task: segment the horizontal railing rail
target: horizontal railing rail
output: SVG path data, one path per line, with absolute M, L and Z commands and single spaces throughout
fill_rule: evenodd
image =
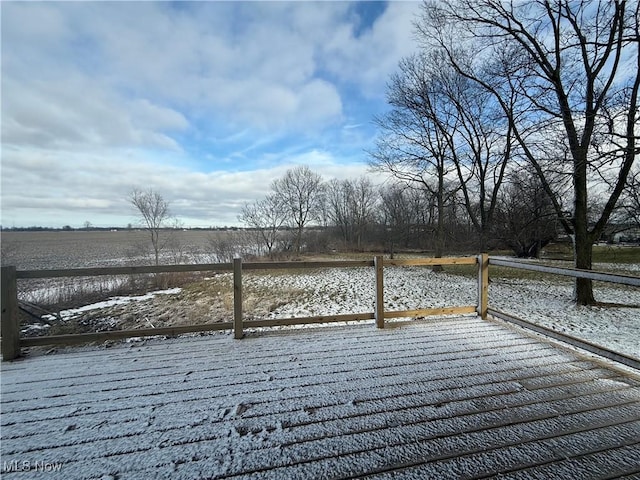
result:
M 38 270 L 16 270 L 14 266 L 2 267 L 2 354 L 4 360 L 16 358 L 22 347 L 72 344 L 161 335 L 173 336 L 186 333 L 221 330 L 233 330 L 234 338 L 243 338 L 245 328 L 260 328 L 309 324 L 374 320 L 377 328 L 384 328 L 384 318 L 394 318 L 436 315 L 457 315 L 477 313 L 486 315 L 486 288 L 478 288 L 478 304 L 471 306 L 445 307 L 396 311 L 385 311 L 384 306 L 384 284 L 383 277 L 384 267 L 391 267 L 443 265 L 480 265 L 480 269 L 488 267 L 488 262 L 481 256 L 386 260 L 381 256 L 368 260 L 310 261 L 296 262 L 244 262 L 236 258 L 233 263 L 108 267 Z M 21 338 L 18 316 L 17 279 L 45 279 L 104 276 L 180 273 L 185 272 L 232 272 L 234 297 L 233 320 L 228 322 L 219 322 L 203 324 L 122 330 L 76 334 L 55 335 Z M 335 268 L 368 268 L 375 267 L 375 311 L 349 314 L 250 320 L 243 319 L 243 295 L 242 280 L 243 272 L 265 270 L 293 270 Z M 478 276 L 479 282 L 483 277 L 480 270 Z
M 35 337 L 20 338 L 20 346 L 23 347 L 53 345 L 66 345 L 95 342 L 102 342 L 112 340 L 120 340 L 130 338 L 150 336 L 177 336 L 182 334 L 212 331 L 228 330 L 232 328 L 232 322 L 218 322 L 216 323 L 149 328 L 130 330 L 116 330 L 92 333 L 74 334 L 69 334 Z
M 384 266 L 428 266 L 451 265 L 474 265 L 478 263 L 478 258 L 474 256 L 475 257 L 456 257 L 434 258 L 399 259 L 384 259 Z
M 534 323 L 490 307 L 488 312 L 491 316 L 519 326 L 526 329 L 563 342 L 625 365 L 640 370 L 640 360 L 624 354 L 611 350 L 582 339 Z
M 73 277 L 108 276 L 149 274 L 170 273 L 201 272 L 206 271 L 232 271 L 232 263 L 220 263 L 218 264 L 189 264 L 145 266 L 105 267 L 43 270 L 20 270 L 16 271 L 16 278 L 21 279 L 41 279 Z
M 525 270 L 534 271 L 572 277 L 589 279 L 593 280 L 640 287 L 640 277 L 588 270 L 563 267 L 557 267 L 531 263 L 523 261 L 489 257 L 489 261 L 490 265 L 508 267 Z
M 640 360 L 586 340 L 561 332 L 543 326 L 521 318 L 515 315 L 489 307 L 488 314 L 492 316 L 535 332 L 555 339 L 633 368 L 640 370 Z M 631 286 L 640 287 L 640 277 L 588 270 L 537 264 L 519 260 L 489 257 L 489 265 L 499 266 L 543 273 L 553 274 L 575 278 L 582 278 Z
M 372 267 L 374 264 L 374 260 L 364 260 L 362 261 L 312 261 L 290 262 L 243 262 L 242 265 L 243 270 L 262 270 L 285 269 L 308 269 L 331 268 L 344 268 L 367 267 Z
M 108 276 L 150 274 L 196 272 L 233 272 L 233 263 L 216 263 L 214 264 L 190 264 L 143 266 L 106 267 L 77 268 L 69 269 L 27 270 L 16 270 L 16 279 L 43 279 L 73 277 Z M 371 267 L 374 263 L 372 259 L 368 261 L 326 261 L 304 262 L 243 262 L 243 270 L 302 269 L 333 268 L 360 267 Z

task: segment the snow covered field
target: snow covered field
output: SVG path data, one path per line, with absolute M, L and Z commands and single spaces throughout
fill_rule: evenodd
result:
M 572 299 L 574 285 L 567 283 L 563 284 L 544 282 L 528 282 L 509 280 L 501 280 L 490 286 L 490 306 L 494 308 L 555 330 L 640 359 L 640 289 L 618 287 L 605 284 L 597 288 L 596 295 L 598 301 L 613 304 L 617 306 L 576 306 Z
M 508 279 L 492 276 L 489 291 L 489 303 L 490 307 L 640 359 L 640 289 L 601 283 L 596 284 L 596 296 L 599 301 L 623 306 L 578 307 L 572 302 L 573 285 L 570 280 L 552 276 L 550 280 Z M 247 318 L 283 318 L 372 312 L 374 308 L 374 268 L 329 268 L 272 275 L 261 273 L 246 273 L 242 279 L 245 291 L 292 291 L 297 293 L 273 308 L 257 304 L 258 312 L 246 311 Z M 429 267 L 385 267 L 385 311 L 458 306 L 469 306 L 477 304 L 477 285 L 475 277 L 468 277 L 442 272 L 435 273 Z M 101 303 L 61 313 L 61 317 L 69 319 L 95 309 L 94 315 L 102 315 L 112 320 L 115 316 L 113 306 L 119 305 L 118 315 L 122 315 L 127 305 L 154 322 L 154 311 L 165 310 L 168 302 L 175 301 L 181 311 L 188 310 L 193 302 L 206 303 L 206 298 L 189 296 L 186 291 L 175 289 L 162 294 L 133 298 L 121 297 L 110 303 Z M 231 283 L 231 273 L 215 277 L 216 286 L 221 282 Z M 224 314 L 219 320 L 230 320 L 231 309 Z

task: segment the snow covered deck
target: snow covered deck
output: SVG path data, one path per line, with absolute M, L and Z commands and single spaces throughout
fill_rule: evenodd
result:
M 1 443 L 3 479 L 268 478 L 480 478 L 505 472 L 509 478 L 608 478 L 621 475 L 640 475 L 640 378 L 496 323 L 468 317 L 411 322 L 378 330 L 370 324 L 262 332 L 237 341 L 227 333 L 66 352 L 2 364 Z

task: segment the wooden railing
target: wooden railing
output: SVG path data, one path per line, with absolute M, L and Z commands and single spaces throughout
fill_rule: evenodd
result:
M 549 266 L 502 258 L 490 258 L 486 253 L 471 257 L 404 259 L 392 260 L 377 256 L 372 260 L 356 261 L 285 262 L 243 263 L 241 259 L 235 259 L 233 263 L 91 268 L 48 270 L 18 270 L 11 266 L 2 266 L 1 299 L 2 312 L 1 325 L 1 343 L 3 360 L 16 359 L 22 347 L 61 344 L 83 343 L 145 336 L 166 335 L 172 336 L 187 333 L 221 330 L 233 330 L 235 339 L 243 338 L 245 328 L 284 326 L 289 325 L 374 320 L 377 328 L 385 328 L 385 319 L 434 315 L 458 315 L 476 313 L 483 319 L 490 315 L 516 324 L 635 368 L 640 369 L 640 362 L 633 358 L 530 322 L 513 315 L 489 307 L 489 266 L 492 265 L 608 282 L 640 287 L 640 277 Z M 234 309 L 232 321 L 193 325 L 111 331 L 92 333 L 20 338 L 18 311 L 17 280 L 74 277 L 152 274 L 178 272 L 233 272 Z M 242 277 L 243 271 L 285 269 L 352 268 L 356 267 L 373 267 L 375 271 L 375 288 L 374 311 L 352 314 L 253 320 L 244 320 Z M 386 311 L 384 307 L 384 266 L 433 266 L 437 265 L 477 265 L 477 305 L 393 311 Z
M 321 323 L 373 320 L 378 328 L 384 328 L 385 318 L 411 317 L 433 315 L 477 313 L 485 318 L 487 310 L 488 258 L 485 254 L 472 257 L 411 259 L 407 260 L 386 260 L 377 255 L 373 260 L 357 261 L 285 262 L 268 262 L 244 263 L 238 257 L 233 263 L 172 265 L 41 270 L 18 270 L 11 266 L 2 266 L 2 343 L 2 355 L 4 360 L 14 359 L 18 356 L 22 347 L 93 342 L 145 336 L 166 335 L 172 336 L 187 333 L 221 330 L 233 330 L 235 339 L 243 338 L 245 328 L 266 327 Z M 107 331 L 103 332 L 20 338 L 20 327 L 18 317 L 17 279 L 32 279 L 173 273 L 179 272 L 233 272 L 233 287 L 234 305 L 232 321 L 192 325 Z M 375 267 L 375 308 L 373 312 L 292 318 L 252 320 L 243 320 L 243 302 L 242 275 L 244 271 L 288 269 L 349 268 L 356 267 Z M 434 265 L 478 265 L 478 305 L 396 311 L 384 311 L 384 266 L 430 266 Z
M 546 327 L 508 313 L 489 307 L 487 313 L 493 317 L 498 318 L 563 342 L 636 369 L 640 370 L 640 360 L 593 343 Z M 611 283 L 640 287 L 640 277 L 587 270 L 552 266 L 518 260 L 491 257 L 488 262 L 491 265 L 565 276 L 576 278 L 582 278 Z

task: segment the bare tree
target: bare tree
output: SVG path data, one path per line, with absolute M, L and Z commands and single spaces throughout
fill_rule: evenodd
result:
M 287 171 L 283 177 L 273 182 L 272 188 L 277 201 L 282 205 L 286 215 L 287 221 L 296 233 L 294 243 L 295 253 L 300 254 L 303 230 L 309 223 L 320 218 L 322 209 L 324 187 L 321 176 L 313 172 L 306 166 L 299 166 Z
M 519 257 L 539 257 L 542 249 L 550 242 L 557 237 L 557 217 L 551 201 L 544 189 L 542 183 L 535 173 L 525 170 L 516 170 L 511 174 L 505 187 L 500 195 L 495 234 L 501 238 L 514 252 Z
M 390 112 L 374 119 L 380 130 L 375 150 L 370 152 L 372 169 L 389 173 L 401 182 L 420 190 L 430 192 L 437 201 L 437 220 L 435 250 L 435 257 L 442 257 L 445 238 L 444 213 L 445 204 L 455 193 L 455 189 L 451 190 L 447 188 L 450 184 L 446 179 L 456 171 L 452 162 L 451 141 L 446 137 L 451 133 L 444 124 L 455 121 L 451 116 L 444 98 L 441 94 L 441 86 L 437 75 L 430 67 L 432 58 L 424 56 L 414 56 L 403 59 L 400 64 L 400 72 L 392 76 L 387 91 L 387 101 L 393 107 Z
M 145 230 L 149 233 L 152 246 L 154 252 L 155 264 L 159 265 L 159 255 L 163 246 L 160 241 L 160 237 L 162 228 L 166 227 L 171 218 L 168 202 L 164 200 L 161 194 L 151 189 L 143 191 L 136 189 L 130 194 L 129 201 L 136 209 Z
M 408 241 L 410 233 L 410 227 L 413 222 L 412 212 L 407 200 L 406 195 L 408 189 L 397 184 L 394 184 L 381 191 L 381 222 L 383 230 L 383 236 L 391 257 L 394 258 L 396 247 Z
M 394 183 L 383 188 L 380 193 L 380 212 L 378 221 L 381 223 L 383 240 L 392 258 L 398 247 L 409 248 L 425 248 L 433 239 L 432 235 L 436 228 L 433 222 L 437 222 L 436 201 L 428 191 L 399 183 Z
M 389 85 L 387 97 L 394 110 L 376 120 L 381 132 L 376 151 L 372 153 L 374 168 L 392 173 L 398 179 L 419 185 L 437 199 L 436 257 L 441 256 L 445 240 L 445 208 L 459 192 L 468 218 L 476 231 L 480 248 L 484 250 L 491 230 L 499 192 L 512 151 L 511 131 L 508 122 L 496 116 L 499 106 L 486 91 L 456 71 L 440 51 L 432 49 L 401 60 L 398 74 L 393 76 Z
M 361 249 L 363 237 L 368 226 L 373 222 L 374 208 L 377 198 L 371 181 L 364 177 L 353 180 L 341 180 L 333 179 L 326 187 L 326 205 L 328 218 L 339 230 L 346 245 Z
M 422 17 L 416 25 L 422 48 L 442 50 L 460 74 L 482 86 L 499 102 L 520 148 L 539 176 L 566 233 L 574 238 L 575 267 L 591 270 L 593 244 L 601 235 L 620 198 L 637 153 L 638 95 L 640 84 L 640 33 L 638 2 L 613 1 L 575 2 L 569 0 L 512 2 L 508 3 L 489 0 L 460 0 L 447 2 L 425 1 Z M 571 216 L 564 215 L 565 210 L 549 179 L 560 172 L 568 176 L 573 199 Z M 589 198 L 595 188 L 601 190 L 599 183 L 604 183 L 608 190 L 603 209 L 594 222 L 589 222 Z M 581 305 L 595 303 L 591 279 L 576 279 L 576 302 Z M 461 44 L 471 45 L 476 54 L 471 58 L 458 56 Z
M 629 178 L 627 191 L 624 199 L 623 208 L 624 213 L 623 216 L 625 222 L 632 228 L 640 229 L 640 169 L 637 169 Z
M 238 218 L 245 224 L 252 228 L 256 229 L 257 234 L 261 243 L 265 245 L 269 256 L 273 257 L 273 250 L 283 225 L 286 219 L 283 204 L 276 195 L 272 194 L 261 200 L 258 200 L 252 203 L 245 204 Z
M 209 257 L 212 261 L 220 263 L 227 262 L 232 262 L 235 257 L 249 258 L 259 253 L 259 246 L 249 231 L 231 230 L 218 231 L 211 234 L 208 239 L 209 253 Z
M 448 71 L 442 82 L 445 95 L 454 113 L 455 123 L 445 124 L 439 123 L 440 128 L 447 128 L 445 132 L 458 178 L 462 200 L 469 220 L 479 238 L 478 246 L 482 252 L 487 248 L 489 237 L 492 233 L 498 201 L 508 167 L 511 163 L 513 147 L 512 130 L 508 122 L 496 114 L 499 107 L 488 93 L 447 66 L 442 66 L 441 71 Z

